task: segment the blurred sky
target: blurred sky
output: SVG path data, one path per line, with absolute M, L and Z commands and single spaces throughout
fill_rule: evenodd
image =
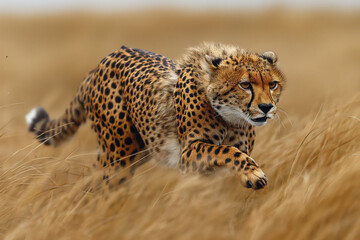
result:
M 360 0 L 219 0 L 182 0 L 178 1 L 164 0 L 131 0 L 127 1 L 121 0 L 0 0 L 0 13 L 23 13 L 30 14 L 44 12 L 81 10 L 106 11 L 122 11 L 155 8 L 169 7 L 196 10 L 207 10 L 211 9 L 224 10 L 231 10 L 240 8 L 253 9 L 253 10 L 277 6 L 281 6 L 293 8 L 303 8 L 307 9 L 312 8 L 349 10 L 360 9 Z

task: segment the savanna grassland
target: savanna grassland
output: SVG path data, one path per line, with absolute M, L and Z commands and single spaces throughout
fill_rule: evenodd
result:
M 106 14 L 75 13 L 35 16 L 0 16 L 0 238 L 5 239 L 360 239 L 360 13 L 314 12 L 304 13 L 273 10 L 251 14 L 241 10 L 230 13 L 187 13 L 163 10 L 159 11 Z M 280 66 L 287 78 L 287 87 L 280 101 L 280 118 L 257 130 L 257 139 L 252 157 L 259 163 L 269 178 L 269 185 L 263 190 L 255 191 L 243 188 L 233 176 L 224 172 L 208 176 L 182 175 L 175 169 L 169 169 L 152 161 L 139 168 L 128 189 L 115 190 L 106 200 L 100 193 L 89 191 L 88 183 L 100 175 L 92 167 L 96 160 L 97 149 L 95 136 L 87 122 L 72 139 L 54 149 L 39 144 L 27 130 L 23 116 L 34 106 L 43 105 L 53 118 L 61 115 L 83 77 L 107 54 L 123 45 L 151 50 L 176 59 L 188 48 L 204 41 L 212 41 L 232 44 L 256 51 L 274 50 L 278 55 Z

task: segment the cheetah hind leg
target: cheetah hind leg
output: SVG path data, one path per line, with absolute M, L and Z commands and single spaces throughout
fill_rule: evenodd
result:
M 99 204 L 103 206 L 108 206 L 106 212 L 110 215 L 112 215 L 119 211 L 123 206 L 128 198 L 129 193 L 131 185 L 131 179 L 133 176 L 137 167 L 146 161 L 149 154 L 147 150 L 143 150 L 134 155 L 133 164 L 125 167 L 111 166 L 103 167 L 102 163 L 98 168 L 99 170 L 97 177 L 92 180 L 91 185 L 91 192 L 96 193 L 101 195 L 100 201 L 105 201 L 107 204 Z M 98 163 L 106 161 L 107 157 L 105 153 L 99 154 Z

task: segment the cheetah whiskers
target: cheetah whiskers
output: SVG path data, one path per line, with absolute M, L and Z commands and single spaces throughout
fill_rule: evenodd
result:
M 244 128 L 246 123 L 250 121 L 251 120 L 250 115 L 251 114 L 247 113 L 245 115 L 245 120 L 244 118 L 243 123 L 241 127 L 243 130 Z
M 286 129 L 286 127 L 283 123 L 278 113 L 275 113 L 276 118 L 277 116 L 278 124 L 279 122 L 282 126 L 282 127 Z
M 288 115 L 287 112 L 279 107 L 277 107 L 278 110 L 286 116 L 286 118 L 289 122 L 292 127 L 293 127 L 293 124 Z

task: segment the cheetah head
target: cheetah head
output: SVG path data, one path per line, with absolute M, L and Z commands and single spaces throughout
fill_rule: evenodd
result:
M 212 106 L 219 115 L 226 121 L 234 125 L 240 125 L 244 120 L 254 126 L 264 126 L 268 119 L 272 119 L 276 115 L 278 102 L 283 88 L 285 84 L 285 80 L 282 74 L 276 65 L 277 61 L 277 57 L 275 53 L 271 52 L 266 52 L 262 54 L 246 53 L 235 57 L 221 58 L 205 55 L 203 63 L 205 69 L 209 75 L 209 84 L 207 88 L 207 96 Z

